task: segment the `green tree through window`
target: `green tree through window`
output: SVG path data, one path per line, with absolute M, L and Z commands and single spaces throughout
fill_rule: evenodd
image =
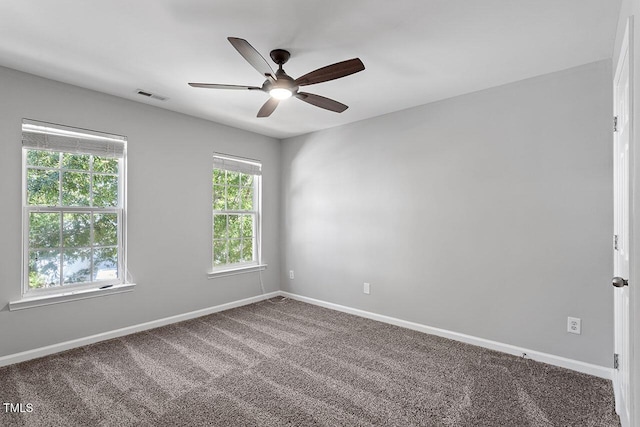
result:
M 216 162 L 214 156 L 214 166 L 212 183 L 213 187 L 213 268 L 228 266 L 258 263 L 259 203 L 259 193 L 260 173 L 259 165 L 251 164 L 246 165 L 239 161 L 226 158 L 224 162 Z
M 98 282 L 121 282 L 123 198 L 121 194 L 124 144 L 111 145 L 93 134 L 70 137 L 70 131 L 49 134 L 41 130 L 41 126 L 27 126 L 23 125 L 23 137 L 25 180 L 25 279 L 27 291 Z M 46 144 L 41 143 L 44 137 Z

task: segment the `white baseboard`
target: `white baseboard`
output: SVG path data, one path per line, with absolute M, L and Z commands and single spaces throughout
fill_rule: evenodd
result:
M 242 306 L 278 296 L 282 296 L 323 307 L 398 326 L 498 351 L 518 356 L 524 353 L 531 359 L 595 376 L 611 380 L 613 379 L 613 369 L 537 351 L 472 336 L 416 323 L 320 300 L 281 291 L 277 291 L 236 301 L 165 318 L 64 342 L 5 356 L 0 357 L 0 367 L 9 365 L 45 356 L 90 344 L 178 322 L 183 321 Z
M 396 318 L 378 314 L 333 303 L 286 292 L 280 291 L 281 295 L 286 297 L 319 306 L 390 324 L 462 342 L 514 355 L 519 356 L 526 354 L 527 358 L 552 365 L 611 380 L 613 376 L 613 369 L 533 350 L 468 335 L 443 329 L 428 326 Z
M 106 340 L 171 324 L 246 305 L 279 296 L 281 292 L 277 291 L 207 308 L 131 326 L 60 343 L 34 349 L 18 353 L 0 357 L 0 367 L 38 358 L 60 352 Z

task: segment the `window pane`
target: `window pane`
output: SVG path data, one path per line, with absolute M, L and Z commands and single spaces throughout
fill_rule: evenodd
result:
M 242 242 L 241 260 L 244 261 L 252 261 L 253 259 L 253 240 L 251 239 L 243 239 Z
M 252 175 L 245 174 L 241 174 L 240 179 L 241 177 L 241 184 L 242 186 L 251 187 L 253 183 L 253 180 L 254 176 Z
M 226 179 L 227 184 L 238 186 L 240 185 L 240 177 L 241 173 L 237 172 L 229 171 L 225 171 L 227 172 Z
M 252 238 L 253 236 L 253 216 L 251 215 L 243 215 L 242 218 L 242 237 L 248 238 Z
M 235 186 L 227 186 L 227 210 L 237 210 L 241 209 L 241 195 L 240 188 Z
M 93 168 L 94 172 L 114 174 L 118 174 L 118 159 L 95 156 L 93 162 Z
M 63 284 L 86 282 L 91 281 L 91 249 L 69 249 L 64 251 L 63 266 L 64 277 L 63 280 Z
M 117 176 L 103 175 L 94 175 L 93 188 L 93 206 L 102 207 L 113 207 L 118 206 L 118 180 Z
M 116 248 L 101 248 L 94 250 L 94 280 L 101 280 L 118 279 L 118 253 Z
M 63 241 L 64 247 L 91 247 L 90 222 L 90 214 L 86 213 L 65 213 L 63 216 Z
M 214 185 L 213 194 L 213 210 L 225 210 L 225 186 Z
M 90 155 L 86 154 L 81 154 L 63 153 L 63 157 L 62 162 L 63 168 L 70 169 L 88 171 L 90 162 Z
M 30 169 L 27 172 L 27 202 L 29 205 L 46 206 L 59 206 L 59 171 L 50 171 Z
M 117 226 L 118 220 L 117 214 L 106 213 L 104 214 L 94 214 L 94 245 L 99 246 L 115 246 L 118 242 Z
M 225 185 L 226 170 L 214 169 L 213 174 L 213 184 L 216 185 Z
M 36 150 L 27 150 L 27 165 L 34 166 L 46 167 L 57 168 L 59 167 L 59 161 L 60 153 Z
M 55 248 L 60 246 L 60 213 L 37 213 L 33 212 L 29 214 L 29 247 L 33 249 L 38 248 Z
M 214 226 L 213 235 L 214 239 L 219 239 L 227 237 L 227 215 L 221 214 L 223 215 L 217 214 L 214 217 Z
M 228 238 L 241 238 L 241 224 L 240 215 L 228 215 Z
M 241 209 L 250 211 L 253 210 L 253 187 L 242 187 L 241 190 L 241 198 L 242 196 L 241 203 Z
M 59 285 L 60 271 L 60 252 L 57 250 L 41 250 L 37 251 L 29 251 L 29 288 L 39 288 Z
M 241 261 L 241 239 L 233 239 L 229 240 L 229 263 L 237 263 Z
M 213 247 L 213 251 L 214 265 L 219 265 L 227 263 L 227 240 L 214 240 Z
M 64 206 L 89 206 L 90 200 L 90 173 L 74 172 L 63 172 L 62 183 L 62 202 Z

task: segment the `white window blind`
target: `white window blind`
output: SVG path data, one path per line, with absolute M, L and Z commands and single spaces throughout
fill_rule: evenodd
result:
M 23 119 L 22 128 L 22 144 L 24 148 L 72 153 L 77 153 L 90 154 L 102 157 L 113 158 L 123 158 L 125 149 L 126 138 L 122 136 L 105 134 L 91 131 L 31 120 Z
M 242 159 L 232 158 L 219 154 L 214 154 L 213 159 L 213 168 L 244 173 L 244 174 L 261 176 L 261 163 L 247 159 L 246 160 Z

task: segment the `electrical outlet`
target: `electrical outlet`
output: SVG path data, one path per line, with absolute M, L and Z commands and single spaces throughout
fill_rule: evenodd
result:
M 370 294 L 370 284 L 365 282 L 363 288 L 364 295 L 365 294 Z
M 568 317 L 567 322 L 567 332 L 577 334 L 581 334 L 581 320 L 580 318 Z
M 294 272 L 295 271 L 291 270 L 289 272 L 289 279 L 294 279 Z

